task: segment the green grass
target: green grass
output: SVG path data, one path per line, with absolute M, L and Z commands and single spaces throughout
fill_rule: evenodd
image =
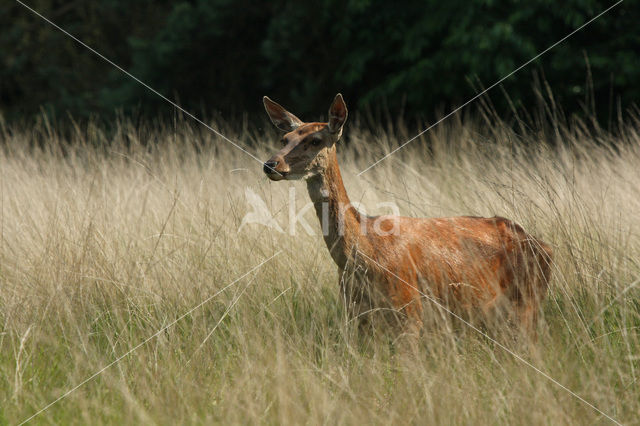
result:
M 603 416 L 462 323 L 436 324 L 426 329 L 416 354 L 398 351 L 386 336 L 362 336 L 346 317 L 339 298 L 337 272 L 323 242 L 313 212 L 306 216 L 317 234 L 309 235 L 299 226 L 295 236 L 251 224 L 236 232 L 247 210 L 246 187 L 260 195 L 284 230 L 288 229 L 289 186 L 296 188 L 299 207 L 308 201 L 304 183 L 268 182 L 256 161 L 188 122 L 178 122 L 174 128 L 122 125 L 110 138 L 92 125 L 66 139 L 45 128 L 4 130 L 0 159 L 0 424 L 21 422 L 272 255 L 283 252 L 33 419 L 36 424 L 328 423 L 503 424 L 608 424 Z M 622 423 L 637 424 L 640 407 L 640 240 L 637 227 L 640 208 L 640 138 L 634 125 L 626 125 L 618 135 L 560 128 L 561 145 L 538 133 L 517 136 L 502 124 L 455 123 L 443 124 L 358 178 L 356 174 L 408 136 L 401 131 L 369 130 L 348 123 L 348 142 L 338 151 L 348 193 L 375 215 L 378 201 L 395 201 L 403 214 L 416 216 L 499 215 L 513 219 L 554 247 L 554 278 L 544 305 L 539 342 L 531 348 L 517 342 L 505 343 L 550 376 Z M 222 129 L 244 144 L 257 146 L 257 157 L 267 159 L 276 137 L 248 130 L 238 134 Z

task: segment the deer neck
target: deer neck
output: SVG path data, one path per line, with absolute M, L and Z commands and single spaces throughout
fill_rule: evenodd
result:
M 360 239 L 363 234 L 361 225 L 364 218 L 351 204 L 345 189 L 338 164 L 335 145 L 329 151 L 327 165 L 321 173 L 308 179 L 307 184 L 310 197 L 314 205 L 321 227 L 324 239 L 332 257 L 338 266 L 344 269 L 349 259 L 353 258 Z

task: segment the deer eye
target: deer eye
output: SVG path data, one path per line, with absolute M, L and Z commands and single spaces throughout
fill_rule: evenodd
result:
M 313 139 L 312 140 L 312 145 L 315 146 L 319 146 L 322 141 L 321 139 L 315 138 Z
M 280 141 L 283 146 L 287 144 L 287 143 L 286 139 L 282 138 L 281 141 Z

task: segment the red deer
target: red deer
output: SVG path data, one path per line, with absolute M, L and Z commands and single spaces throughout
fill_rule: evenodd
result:
M 263 170 L 271 181 L 305 179 L 321 225 L 327 247 L 340 272 L 342 293 L 352 316 L 366 318 L 366 313 L 377 310 L 393 311 L 403 332 L 415 335 L 423 328 L 423 300 L 425 296 L 436 299 L 449 306 L 476 311 L 487 317 L 500 306 L 505 306 L 516 324 L 534 336 L 541 302 L 546 293 L 551 273 L 552 251 L 548 245 L 524 231 L 522 227 L 503 217 L 484 218 L 480 217 L 418 218 L 395 216 L 366 216 L 352 206 L 344 186 L 337 160 L 336 150 L 347 116 L 347 109 L 342 96 L 338 94 L 330 107 L 327 123 L 315 122 L 305 123 L 266 96 L 262 101 L 273 124 L 285 133 L 282 139 L 282 148 L 264 163 Z

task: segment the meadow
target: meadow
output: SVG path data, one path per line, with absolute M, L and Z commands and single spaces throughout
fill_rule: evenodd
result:
M 640 237 L 637 226 L 640 209 L 640 124 L 632 115 L 610 132 L 586 121 L 528 127 L 509 126 L 493 118 L 452 118 L 360 176 L 359 172 L 413 134 L 397 121 L 374 127 L 355 120 L 346 124 L 346 142 L 337 149 L 347 192 L 373 215 L 381 202 L 394 202 L 404 216 L 501 215 L 512 219 L 553 247 L 555 264 L 536 344 L 504 343 L 541 371 L 536 371 L 482 335 L 455 320 L 426 326 L 416 353 L 401 352 L 385 335 L 362 335 L 346 316 L 339 295 L 337 270 L 326 249 L 313 210 L 305 214 L 313 234 L 299 226 L 289 233 L 290 187 L 295 188 L 298 208 L 308 202 L 305 183 L 269 182 L 260 163 L 187 118 L 136 124 L 121 119 L 109 133 L 97 124 L 78 125 L 64 136 L 46 121 L 31 127 L 0 126 L 0 424 L 19 424 L 77 385 L 82 385 L 29 421 L 35 424 L 552 424 L 610 424 L 612 419 L 625 424 L 640 424 Z M 212 125 L 265 161 L 277 147 L 277 134 L 264 123 L 233 129 L 219 122 Z M 258 224 L 241 224 L 250 207 L 247 191 L 259 196 L 284 232 Z M 543 372 L 575 394 L 550 381 Z

